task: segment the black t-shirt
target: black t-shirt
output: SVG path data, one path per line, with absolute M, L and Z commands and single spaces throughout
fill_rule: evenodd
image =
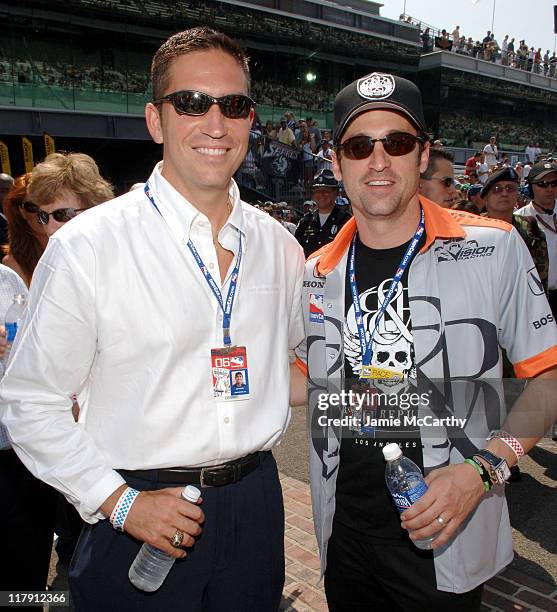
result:
M 388 367 L 404 374 L 404 380 L 398 382 L 378 381 L 374 387 L 380 397 L 376 411 L 362 414 L 389 420 L 373 428 L 368 427 L 344 429 L 340 453 L 340 466 L 337 480 L 335 520 L 367 537 L 400 543 L 408 538 L 407 532 L 400 527 L 400 517 L 385 483 L 384 475 L 386 466 L 382 451 L 383 446 L 391 442 L 399 443 L 404 454 L 424 470 L 419 426 L 405 423 L 404 416 L 417 415 L 417 409 L 403 399 L 416 392 L 416 372 L 408 296 L 408 266 L 389 305 L 374 334 L 372 365 Z M 355 263 L 357 283 L 365 330 L 370 332 L 375 328 L 377 312 L 410 242 L 395 248 L 380 250 L 368 248 L 357 238 Z M 357 385 L 361 364 L 361 351 L 354 313 L 347 265 L 345 296 L 344 354 L 345 358 L 345 389 L 362 389 Z M 400 418 L 400 427 L 392 425 L 391 419 Z M 418 246 L 416 253 L 424 243 L 425 235 Z

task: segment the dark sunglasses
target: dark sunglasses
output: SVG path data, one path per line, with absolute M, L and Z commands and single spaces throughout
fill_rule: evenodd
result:
M 87 209 L 64 208 L 60 208 L 55 210 L 50 213 L 39 209 L 37 213 L 39 223 L 43 225 L 47 225 L 49 221 L 49 217 L 52 216 L 54 220 L 60 223 L 65 223 L 77 216 L 77 213 Z
M 37 205 L 29 201 L 25 201 L 20 204 L 20 205 L 26 212 L 31 213 L 38 213 L 40 209 Z
M 440 182 L 445 188 L 449 188 L 451 186 L 456 186 L 456 182 L 453 178 L 449 177 L 438 178 L 436 177 L 433 177 L 429 178 L 422 178 L 422 180 L 434 180 Z
M 375 139 L 364 135 L 359 135 L 348 139 L 343 143 L 336 147 L 337 153 L 343 152 L 346 158 L 353 160 L 360 160 L 365 159 L 371 155 L 374 149 L 375 143 L 381 142 L 386 153 L 391 156 L 396 157 L 405 155 L 413 151 L 417 142 L 424 143 L 424 138 L 403 132 L 398 132 L 387 135 L 383 138 L 379 138 Z
M 538 182 L 534 182 L 530 183 L 533 185 L 537 185 L 539 187 L 544 189 L 550 187 L 554 188 L 557 187 L 557 180 L 551 181 L 545 181 L 543 180 Z
M 202 92 L 196 91 L 178 91 L 167 95 L 153 102 L 155 105 L 166 101 L 172 103 L 176 113 L 180 115 L 201 116 L 207 113 L 213 104 L 217 104 L 221 112 L 226 118 L 233 119 L 244 119 L 248 117 L 251 110 L 256 104 L 251 98 L 245 95 L 237 94 L 232 94 L 216 98 Z

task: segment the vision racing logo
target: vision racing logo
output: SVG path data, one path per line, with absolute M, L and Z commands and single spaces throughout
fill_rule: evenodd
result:
M 438 262 L 453 261 L 460 261 L 491 256 L 495 250 L 495 246 L 480 246 L 476 240 L 462 241 L 453 240 L 443 241 L 442 246 L 435 247 L 435 252 Z
M 324 323 L 323 300 L 324 296 L 320 294 L 313 294 L 313 293 L 309 295 L 309 318 L 310 322 Z

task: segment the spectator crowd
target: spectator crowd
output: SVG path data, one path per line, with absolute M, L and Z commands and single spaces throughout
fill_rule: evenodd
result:
M 530 45 L 524 39 L 519 40 L 506 34 L 500 44 L 497 40 L 494 33 L 488 30 L 482 40 L 475 40 L 462 34 L 457 24 L 450 35 L 447 29 L 434 30 L 429 27 L 422 27 L 421 22 L 401 14 L 401 20 L 421 26 L 422 52 L 427 53 L 437 50 L 448 51 L 522 70 L 555 78 L 557 66 L 557 57 L 555 52 Z

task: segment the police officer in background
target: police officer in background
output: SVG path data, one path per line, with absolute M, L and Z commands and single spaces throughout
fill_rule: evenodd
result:
M 330 243 L 345 223 L 350 219 L 351 215 L 341 207 L 336 204 L 336 199 L 338 191 L 338 184 L 331 170 L 323 169 L 314 177 L 312 198 L 318 208 L 313 212 L 307 213 L 301 220 L 294 235 L 303 248 L 306 258 L 326 244 Z

